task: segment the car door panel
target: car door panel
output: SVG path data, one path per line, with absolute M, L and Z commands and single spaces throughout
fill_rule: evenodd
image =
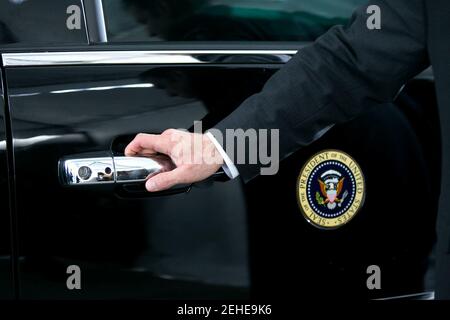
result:
M 428 162 L 406 111 L 393 104 L 381 106 L 379 110 L 368 110 L 358 118 L 333 128 L 314 144 L 299 151 L 281 163 L 280 174 L 273 177 L 259 177 L 243 188 L 240 182 L 199 184 L 188 193 L 159 197 L 123 198 L 107 188 L 62 188 L 57 176 L 59 159 L 76 154 L 103 151 L 119 154 L 137 132 L 159 133 L 168 128 L 191 128 L 195 120 L 203 120 L 203 130 L 211 127 L 232 111 L 247 97 L 260 90 L 269 77 L 285 63 L 292 52 L 264 50 L 234 54 L 228 52 L 203 54 L 193 51 L 193 59 L 184 63 L 156 63 L 152 54 L 148 63 L 95 63 L 85 66 L 69 61 L 65 65 L 49 66 L 44 53 L 44 66 L 14 66 L 7 67 L 16 166 L 18 219 L 22 235 L 20 243 L 21 294 L 27 298 L 166 298 L 243 297 L 248 293 L 249 279 L 247 263 L 250 259 L 253 296 L 264 297 L 291 287 L 301 287 L 304 292 L 344 292 L 353 296 L 370 296 L 365 283 L 365 270 L 372 263 L 382 265 L 389 279 L 384 291 L 373 293 L 376 298 L 422 290 L 427 257 L 433 242 L 435 207 L 426 203 L 436 203 L 429 179 L 429 169 L 437 164 Z M 368 192 L 366 203 L 353 222 L 334 232 L 315 229 L 302 216 L 295 197 L 296 178 L 309 157 L 324 149 L 339 149 L 351 154 L 360 164 L 366 177 Z M 70 291 L 65 287 L 66 267 L 72 264 L 82 267 L 86 290 Z M 423 200 L 417 203 L 397 201 L 408 197 L 408 189 L 397 187 L 416 184 Z M 247 213 L 251 255 L 246 254 Z M 170 56 L 174 51 L 154 51 L 155 56 Z M 353 243 L 364 243 L 367 250 L 364 255 Z M 373 158 L 376 150 L 390 150 L 381 157 Z M 385 184 L 386 177 L 395 177 L 396 184 Z M 397 231 L 404 224 L 403 238 L 398 238 Z M 315 271 L 320 277 L 305 277 Z M 427 231 L 416 236 L 425 225 Z M 404 273 L 404 267 L 414 266 Z
M 179 298 L 242 297 L 248 289 L 247 247 L 245 198 L 239 180 L 194 186 L 189 193 L 159 197 L 132 199 L 120 197 L 109 189 L 87 187 L 79 189 L 64 188 L 58 180 L 58 161 L 63 157 L 82 153 L 100 151 L 122 152 L 125 145 L 139 132 L 159 133 L 168 128 L 191 128 L 195 120 L 205 119 L 204 126 L 212 125 L 264 82 L 268 70 L 251 66 L 198 66 L 105 65 L 101 66 L 28 67 L 7 69 L 9 84 L 17 183 L 17 211 L 21 233 L 20 246 L 21 295 L 25 298 Z M 71 265 L 78 265 L 82 271 L 83 290 L 71 291 L 66 288 L 67 268 Z M 243 87 L 235 79 L 241 79 L 252 84 Z
M 203 130 L 213 127 L 251 95 L 260 91 L 268 79 L 304 45 L 311 42 L 333 25 L 346 23 L 354 7 L 364 1 L 352 0 L 336 4 L 294 0 L 281 3 L 246 1 L 219 2 L 201 1 L 62 1 L 57 7 L 49 0 L 35 2 L 3 1 L 0 5 L 0 42 L 4 86 L 1 90 L 0 157 L 0 203 L 8 205 L 0 212 L 0 298 L 19 297 L 25 299 L 191 299 L 292 297 L 291 291 L 313 300 L 339 297 L 378 298 L 415 293 L 424 289 L 424 274 L 433 275 L 431 250 L 435 239 L 434 230 L 440 179 L 440 137 L 432 77 L 409 83 L 394 102 L 366 111 L 355 119 L 333 127 L 314 143 L 299 150 L 281 162 L 277 176 L 261 176 L 244 185 L 238 180 L 223 182 L 211 180 L 156 195 L 145 192 L 142 184 L 124 188 L 112 185 L 68 186 L 61 183 L 60 159 L 98 154 L 121 156 L 125 147 L 138 132 L 160 133 L 168 128 L 193 129 L 194 121 L 201 120 Z M 304 218 L 297 201 L 297 179 L 302 168 L 311 156 L 326 149 L 338 149 L 350 155 L 359 163 L 366 180 L 367 192 L 364 206 L 351 222 L 335 230 L 317 229 Z M 366 281 L 369 265 L 381 266 L 382 290 L 368 290 Z M 82 11 L 80 29 L 67 28 L 68 6 L 77 5 Z M 79 268 L 81 288 L 69 288 L 74 265 Z M 154 3 L 164 4 L 164 11 L 155 10 Z

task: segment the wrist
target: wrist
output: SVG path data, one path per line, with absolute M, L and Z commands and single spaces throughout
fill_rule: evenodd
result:
M 217 151 L 220 156 L 222 165 L 221 166 L 224 171 L 230 179 L 234 179 L 238 177 L 239 173 L 236 167 L 233 162 L 227 154 L 220 143 L 217 140 L 212 133 L 208 132 L 205 135 L 213 144 L 215 146 L 215 150 Z M 219 167 L 218 171 L 221 168 Z

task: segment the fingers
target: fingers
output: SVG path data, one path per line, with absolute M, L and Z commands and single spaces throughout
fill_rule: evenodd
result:
M 125 151 L 125 155 L 128 156 L 143 155 L 147 155 L 157 153 L 161 153 L 168 154 L 168 144 L 167 140 L 164 136 L 160 135 L 142 134 L 138 134 L 130 144 L 126 147 Z
M 163 191 L 169 189 L 178 184 L 182 183 L 185 173 L 181 168 L 177 168 L 171 171 L 159 174 L 153 177 L 146 182 L 146 189 L 150 192 L 154 192 Z
M 195 135 L 191 133 L 183 132 L 176 130 L 171 129 L 164 131 L 161 135 L 141 134 L 137 135 L 133 141 L 126 147 L 125 154 L 128 156 L 150 156 L 156 153 L 161 153 L 170 156 L 177 168 L 168 172 L 161 173 L 149 179 L 146 183 L 146 189 L 150 192 L 156 192 L 166 190 L 178 184 L 185 183 L 194 183 L 205 179 L 213 174 L 219 169 L 223 162 L 220 153 L 216 152 L 216 148 L 214 144 L 210 139 L 199 134 Z M 200 142 L 196 145 L 195 140 L 199 138 Z M 201 148 L 195 148 L 198 144 Z M 201 162 L 192 162 L 198 160 Z

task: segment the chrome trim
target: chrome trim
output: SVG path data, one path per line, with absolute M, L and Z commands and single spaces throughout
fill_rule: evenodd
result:
M 66 186 L 87 185 L 122 184 L 127 183 L 143 183 L 151 177 L 160 173 L 174 170 L 175 166 L 169 157 L 162 155 L 155 155 L 144 158 L 140 157 L 106 156 L 97 156 L 90 154 L 67 157 L 61 159 L 58 164 L 59 177 L 61 184 Z
M 62 159 L 59 163 L 59 170 L 60 180 L 63 185 L 71 186 L 72 185 L 84 185 L 107 184 L 115 183 L 115 177 L 114 162 L 112 157 L 100 157 L 98 158 L 65 159 Z
M 174 170 L 175 166 L 168 156 L 159 155 L 155 155 L 144 158 L 142 157 L 113 157 L 114 161 L 116 178 L 116 183 L 139 183 L 144 182 L 151 177 L 160 173 Z
M 105 43 L 109 41 L 107 35 L 105 18 L 102 0 L 95 0 L 95 5 L 97 20 L 97 24 L 99 35 L 99 42 Z
M 87 25 L 87 31 L 90 44 L 91 43 L 104 43 L 108 42 L 103 6 L 102 0 L 83 0 L 83 4 L 85 16 L 85 20 Z
M 2 54 L 3 66 L 7 67 L 54 66 L 86 65 L 127 64 L 226 64 L 249 63 L 285 63 L 289 61 L 291 57 L 297 53 L 297 50 L 197 50 L 181 51 L 162 50 L 160 51 L 96 51 L 74 52 L 43 52 L 21 53 L 6 53 Z
M 413 294 L 398 296 L 384 298 L 376 299 L 374 299 L 380 301 L 399 300 L 435 300 L 435 293 L 434 291 L 432 292 L 428 292 Z

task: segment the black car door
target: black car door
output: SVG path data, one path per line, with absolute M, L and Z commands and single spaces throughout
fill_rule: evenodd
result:
M 212 179 L 192 186 L 180 186 L 166 193 L 153 195 L 143 192 L 142 183 L 108 183 L 117 176 L 112 157 L 122 160 L 124 148 L 138 132 L 160 133 L 169 128 L 192 129 L 195 121 L 202 121 L 203 130 L 211 128 L 253 94 L 307 42 L 314 40 L 334 24 L 345 23 L 359 0 L 318 4 L 314 1 L 289 1 L 277 3 L 270 1 L 125 1 L 83 1 L 89 44 L 46 44 L 31 48 L 5 48 L 2 53 L 13 141 L 15 186 L 15 212 L 19 233 L 17 259 L 21 298 L 103 299 L 132 298 L 238 298 L 249 296 L 250 281 L 255 296 L 287 294 L 287 288 L 301 289 L 300 295 L 343 292 L 361 297 L 368 293 L 366 269 L 371 265 L 379 265 L 385 274 L 384 290 L 375 296 L 409 293 L 421 290 L 428 254 L 433 243 L 436 191 L 429 180 L 429 168 L 435 165 L 424 153 L 423 144 L 431 149 L 434 131 L 418 122 L 427 142 L 420 141 L 408 113 L 392 104 L 373 110 L 350 122 L 333 128 L 316 143 L 294 154 L 282 163 L 278 176 L 257 178 L 245 187 L 239 180 L 223 182 Z M 312 155 L 324 149 L 339 149 L 353 156 L 359 163 L 366 177 L 368 192 L 365 206 L 352 222 L 338 230 L 318 230 L 303 218 L 296 200 L 296 183 L 300 170 Z M 421 196 L 420 201 L 408 201 L 412 184 Z M 77 169 L 66 170 L 71 161 Z M 98 183 L 88 183 L 93 176 Z
M 18 289 L 21 298 L 78 298 L 203 298 L 247 296 L 249 281 L 248 272 L 245 203 L 240 182 L 219 183 L 210 182 L 190 188 L 181 188 L 172 194 L 150 197 L 134 184 L 116 189 L 105 186 L 70 187 L 62 184 L 59 169 L 60 160 L 77 155 L 88 157 L 93 153 L 121 155 L 127 143 L 139 132 L 161 132 L 169 127 L 190 128 L 194 121 L 209 115 L 212 122 L 220 107 L 213 113 L 196 96 L 171 94 L 161 87 L 162 83 L 181 73 L 200 79 L 203 83 L 191 80 L 208 95 L 207 79 L 202 79 L 206 69 L 199 70 L 194 64 L 179 64 L 180 60 L 197 61 L 188 55 L 155 55 L 142 45 L 101 48 L 87 48 L 88 42 L 96 40 L 101 32 L 94 33 L 99 1 L 67 2 L 44 1 L 30 3 L 1 2 L 2 40 L 1 47 L 10 111 L 8 122 L 11 126 L 14 161 L 9 166 L 15 178 L 15 205 L 12 215 L 17 218 L 18 240 L 17 263 Z M 69 28 L 67 23 L 77 12 L 73 5 L 79 8 L 80 28 Z M 219 68 L 229 81 L 233 81 L 235 71 Z M 61 61 L 62 56 L 82 58 L 74 64 Z M 17 58 L 28 60 L 25 64 L 11 62 Z M 45 54 L 29 65 L 40 51 Z M 18 24 L 19 20 L 28 20 L 28 24 Z M 9 214 L 6 210 L 2 217 L 8 220 Z M 91 26 L 88 38 L 85 25 Z M 1 234 L 9 239 L 6 231 Z M 36 24 L 41 26 L 37 34 Z
M 155 65 L 148 61 L 168 58 L 143 51 L 74 51 L 60 52 L 4 54 L 8 84 L 14 142 L 17 208 L 21 237 L 19 242 L 21 295 L 25 298 L 178 298 L 239 297 L 244 295 L 248 284 L 245 221 L 245 201 L 239 180 L 224 183 L 212 182 L 190 188 L 182 188 L 174 194 L 151 196 L 144 191 L 126 187 L 110 188 L 109 184 L 99 185 L 62 186 L 59 164 L 63 158 L 75 156 L 80 159 L 93 158 L 92 153 L 122 155 L 126 145 L 139 132 L 160 133 L 169 127 L 189 129 L 197 119 L 216 115 L 195 97 L 172 96 L 154 85 L 155 79 L 164 79 L 178 73 L 188 76 L 211 71 L 191 65 L 181 66 L 162 61 Z M 218 91 L 219 82 L 232 81 L 241 68 L 216 67 L 215 77 L 208 81 L 199 75 L 202 92 Z M 70 290 L 66 283 L 74 267 L 81 272 L 81 290 Z M 60 57 L 76 58 L 76 65 L 60 61 Z M 16 66 L 13 61 L 35 61 L 30 65 Z M 174 54 L 169 57 L 184 59 L 191 56 Z M 134 62 L 141 54 L 145 63 Z M 257 68 L 247 67 L 254 73 L 262 72 Z M 105 163 L 104 173 L 109 173 Z

